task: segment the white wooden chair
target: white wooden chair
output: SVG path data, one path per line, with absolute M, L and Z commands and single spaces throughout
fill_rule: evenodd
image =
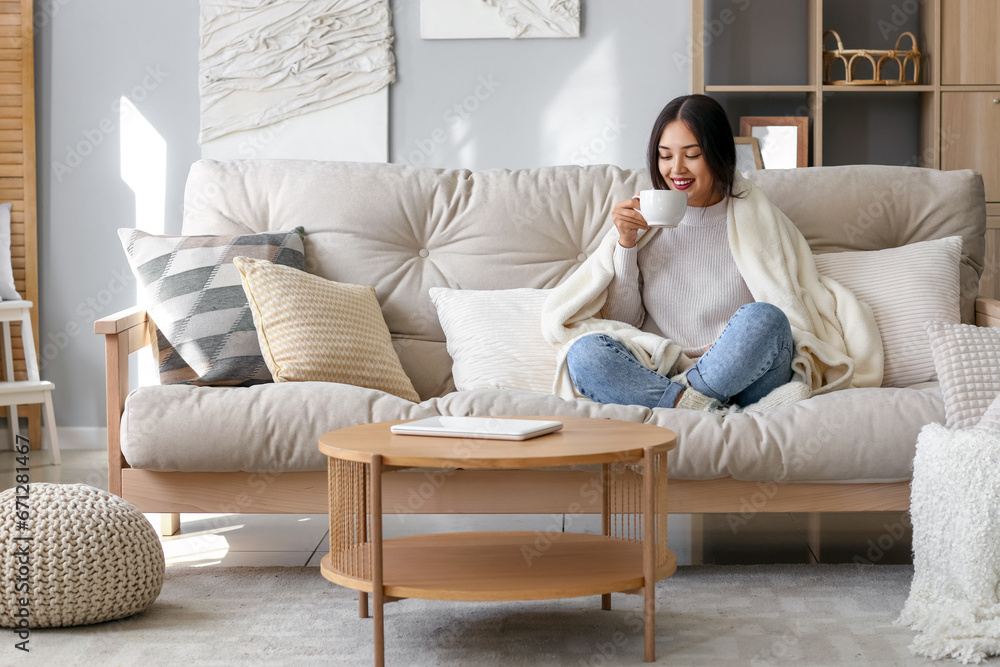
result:
M 4 372 L 5 382 L 0 382 L 0 406 L 8 407 L 8 420 L 12 445 L 16 446 L 16 437 L 19 432 L 17 406 L 43 403 L 45 412 L 44 419 L 51 443 L 54 465 L 61 465 L 61 460 L 51 395 L 54 385 L 50 382 L 40 380 L 30 315 L 31 301 L 0 301 L 0 322 L 2 322 L 5 365 Z M 10 322 L 21 322 L 21 334 L 28 380 L 22 381 L 14 381 L 13 352 L 10 329 Z

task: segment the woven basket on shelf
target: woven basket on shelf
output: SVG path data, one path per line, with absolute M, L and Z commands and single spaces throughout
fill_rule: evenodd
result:
M 887 50 L 865 49 L 845 49 L 838 33 L 833 30 L 828 30 L 823 33 L 824 43 L 828 35 L 833 35 L 838 43 L 835 50 L 823 50 L 824 76 L 824 83 L 832 85 L 914 85 L 919 81 L 920 61 L 920 53 L 916 44 L 916 37 L 910 32 L 904 32 L 897 38 L 894 48 Z M 854 68 L 858 60 L 867 60 L 872 66 L 872 79 L 856 79 Z M 883 66 L 890 61 L 895 62 L 899 71 L 898 78 L 886 80 L 883 76 Z M 833 65 L 838 60 L 844 63 L 846 79 L 834 80 L 832 74 Z M 911 39 L 911 48 L 907 50 L 900 49 L 900 41 L 907 36 Z M 913 63 L 913 79 L 906 79 L 906 69 L 908 61 Z

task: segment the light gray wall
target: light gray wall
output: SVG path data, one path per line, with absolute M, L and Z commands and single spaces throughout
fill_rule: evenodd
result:
M 397 0 L 395 6 L 397 81 L 390 91 L 390 161 L 472 169 L 537 167 L 541 165 L 613 163 L 622 166 L 643 166 L 649 132 L 657 113 L 672 97 L 690 92 L 690 62 L 688 58 L 690 11 L 689 0 L 584 0 L 582 16 L 581 39 L 501 40 L 421 40 L 419 36 L 419 0 Z
M 115 104 L 125 94 L 167 143 L 166 233 L 180 233 L 183 186 L 189 165 L 201 155 L 197 140 L 199 113 L 197 86 L 198 0 L 134 0 L 130 2 L 55 0 L 37 15 L 36 52 L 40 309 L 42 376 L 55 382 L 54 405 L 60 426 L 104 426 L 104 341 L 92 333 L 94 318 L 134 305 L 134 286 L 115 229 L 135 225 L 135 200 L 120 174 L 119 116 Z M 581 39 L 424 41 L 419 38 L 419 0 L 393 1 L 398 79 L 390 94 L 390 149 L 391 161 L 470 169 L 531 167 L 554 164 L 611 163 L 641 167 L 649 129 L 659 109 L 672 97 L 690 91 L 688 0 L 585 0 Z
M 106 423 L 103 339 L 93 334 L 93 319 L 135 304 L 135 286 L 115 229 L 135 226 L 135 202 L 131 188 L 121 180 L 118 101 L 126 95 L 167 143 L 166 232 L 179 233 L 182 189 L 189 165 L 201 155 L 196 140 L 199 120 L 197 86 L 198 0 L 69 1 L 38 3 L 36 18 L 36 124 L 37 128 L 41 375 L 55 384 L 53 401 L 59 426 L 102 426 Z

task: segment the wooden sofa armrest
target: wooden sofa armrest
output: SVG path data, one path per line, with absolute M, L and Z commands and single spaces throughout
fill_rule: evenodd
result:
M 977 296 L 975 308 L 976 325 L 986 327 L 1000 327 L 1000 300 L 979 296 Z
M 125 400 L 129 393 L 129 355 L 150 345 L 155 334 L 152 323 L 144 309 L 133 307 L 95 321 L 94 328 L 96 334 L 105 335 L 106 361 L 106 389 L 108 437 L 108 475 L 109 491 L 120 496 L 122 492 L 122 469 L 128 467 L 121 452 L 120 432 Z
M 146 322 L 147 316 L 146 310 L 138 306 L 134 306 L 95 321 L 94 328 L 96 334 L 116 334 L 130 328 Z

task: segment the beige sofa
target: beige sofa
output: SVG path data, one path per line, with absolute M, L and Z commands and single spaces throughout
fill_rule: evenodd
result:
M 906 510 L 915 443 L 921 426 L 945 419 L 942 395 L 935 382 L 904 388 L 870 388 L 839 391 L 764 412 L 719 416 L 702 412 L 599 404 L 531 392 L 507 390 L 455 391 L 445 339 L 427 290 L 434 286 L 468 289 L 551 288 L 570 275 L 597 246 L 609 227 L 612 204 L 648 186 L 646 171 L 602 166 L 471 172 L 395 165 L 285 161 L 202 161 L 192 165 L 185 193 L 184 234 L 228 234 L 306 227 L 307 270 L 332 280 L 375 286 L 401 362 L 421 397 L 419 405 L 375 390 L 331 383 L 282 383 L 240 388 L 174 385 L 128 388 L 128 356 L 147 347 L 153 330 L 143 311 L 134 309 L 97 321 L 95 331 L 107 338 L 109 488 L 148 512 L 327 512 L 325 462 L 316 445 L 323 432 L 357 423 L 445 415 L 552 415 L 602 417 L 658 424 L 678 432 L 679 445 L 670 458 L 670 511 L 679 512 Z M 944 172 L 902 167 L 857 166 L 751 172 L 751 177 L 802 231 L 815 253 L 881 249 L 955 235 L 962 236 L 961 313 L 964 322 L 1000 324 L 1000 303 L 976 298 L 984 255 L 985 209 L 982 178 L 973 171 Z M 432 494 L 415 494 L 426 478 L 418 471 L 398 471 L 386 475 L 384 504 L 390 511 L 564 513 L 595 472 L 577 471 L 459 471 Z

